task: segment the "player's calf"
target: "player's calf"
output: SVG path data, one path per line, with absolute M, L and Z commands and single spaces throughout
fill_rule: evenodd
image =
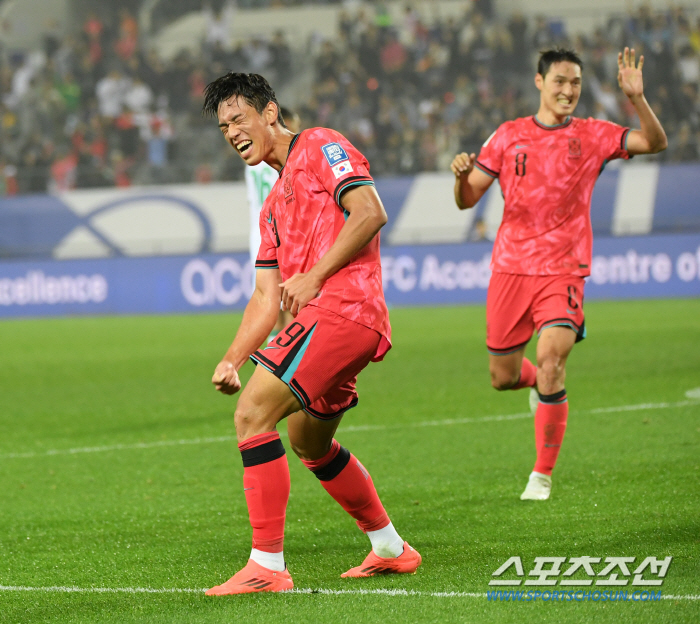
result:
M 521 352 L 502 356 L 491 354 L 489 364 L 492 387 L 499 391 L 510 390 L 515 390 L 527 387 L 535 387 L 537 379 L 537 368 L 528 359 L 523 357 Z

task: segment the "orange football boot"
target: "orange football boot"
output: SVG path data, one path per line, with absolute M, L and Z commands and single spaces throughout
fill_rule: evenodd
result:
M 227 595 L 260 592 L 277 592 L 291 590 L 294 586 L 291 576 L 287 570 L 281 571 L 274 571 L 263 567 L 254 561 L 250 559 L 245 567 L 224 583 L 206 591 L 205 594 L 210 596 L 217 595 Z
M 351 569 L 340 575 L 344 578 L 355 578 L 368 577 L 380 574 L 407 573 L 414 574 L 422 561 L 421 555 L 406 542 L 404 542 L 404 550 L 402 554 L 394 558 L 384 558 L 377 556 L 372 550 L 360 566 Z

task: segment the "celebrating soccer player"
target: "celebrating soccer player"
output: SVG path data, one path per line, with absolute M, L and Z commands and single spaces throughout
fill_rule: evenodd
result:
M 224 137 L 249 166 L 264 161 L 279 172 L 279 177 L 264 203 L 260 218 L 261 243 L 256 262 L 256 286 L 233 342 L 211 378 L 217 390 L 232 395 L 241 388 L 238 371 L 249 357 L 258 366 L 239 398 L 234 419 L 244 469 L 243 486 L 253 532 L 253 547 L 248 564 L 228 581 L 206 592 L 210 595 L 289 590 L 294 586 L 283 556 L 285 513 L 290 490 L 290 476 L 285 451 L 275 426 L 286 417 L 290 446 L 331 495 L 355 520 L 371 541 L 372 549 L 362 564 L 340 575 L 344 577 L 366 577 L 381 573 L 414 573 L 421 562 L 421 556 L 398 536 L 381 502 L 367 469 L 333 437 L 344 413 L 357 404 L 356 375 L 372 361 L 380 361 L 391 346 L 389 317 L 382 290 L 379 231 L 388 218 L 369 174 L 369 163 L 340 133 L 319 127 L 294 134 L 285 127 L 273 89 L 261 75 L 228 73 L 207 86 L 203 111 L 216 117 Z M 295 318 L 269 345 L 258 350 L 276 321 L 281 303 Z
M 462 153 L 454 158 L 451 168 L 456 177 L 454 192 L 459 209 L 473 208 L 497 177 L 505 199 L 504 213 L 492 254 L 492 275 L 487 294 L 487 344 L 492 385 L 498 390 L 531 388 L 530 405 L 535 415 L 536 461 L 521 500 L 547 500 L 551 490 L 551 477 L 565 433 L 568 411 L 565 383 L 565 364 L 574 344 L 585 337 L 583 306 L 584 278 L 591 273 L 592 237 L 590 206 L 593 187 L 607 161 L 662 151 L 667 145 L 666 133 L 644 97 L 642 75 L 643 55 L 636 64 L 634 49 L 618 54 L 618 83 L 639 116 L 641 130 L 631 130 L 610 122 L 572 117 L 582 90 L 582 62 L 574 51 L 561 49 L 545 50 L 539 59 L 535 83 L 540 92 L 540 106 L 536 115 L 503 123 L 484 144 L 479 155 Z M 537 333 L 536 367 L 523 355 L 534 329 Z

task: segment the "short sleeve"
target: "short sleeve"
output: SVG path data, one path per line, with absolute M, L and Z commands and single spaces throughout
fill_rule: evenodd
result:
M 279 241 L 277 233 L 277 225 L 270 208 L 264 204 L 260 213 L 259 222 L 261 241 L 255 264 L 255 269 L 270 269 L 279 268 L 277 253 L 277 249 L 279 246 Z
M 336 132 L 325 131 L 311 136 L 307 150 L 309 162 L 320 183 L 333 198 L 338 206 L 342 207 L 341 200 L 343 193 L 354 187 L 364 185 L 375 185 L 369 171 L 369 164 L 365 157 L 344 137 Z
M 498 177 L 502 168 L 504 137 L 506 133 L 501 125 L 484 143 L 477 159 L 475 166 L 488 175 L 494 178 Z
M 596 124 L 593 131 L 602 156 L 607 161 L 618 159 L 628 159 L 631 157 L 627 149 L 627 140 L 630 129 L 608 121 L 598 120 L 592 120 Z

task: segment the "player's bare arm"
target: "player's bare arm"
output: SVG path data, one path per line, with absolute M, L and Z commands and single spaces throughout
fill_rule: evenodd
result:
M 455 201 L 460 210 L 471 208 L 477 203 L 492 183 L 494 178 L 486 174 L 474 166 L 476 162 L 476 154 L 469 155 L 465 153 L 461 153 L 456 155 L 451 164 L 451 169 L 455 176 L 455 182 L 454 191 Z
M 295 315 L 317 295 L 326 280 L 351 260 L 361 249 L 367 245 L 387 222 L 387 214 L 374 186 L 365 185 L 350 189 L 341 198 L 342 206 L 349 214 L 335 242 L 324 256 L 306 273 L 298 273 L 281 284 L 283 308 Z
M 279 269 L 262 269 L 257 271 L 256 280 L 256 287 L 250 300 L 245 309 L 242 321 L 232 344 L 215 370 L 212 381 L 216 389 L 224 394 L 232 395 L 239 391 L 242 386 L 237 372 L 243 365 L 251 354 L 263 343 L 273 327 L 277 319 L 280 306 L 280 289 L 278 285 L 281 278 Z
M 657 153 L 666 149 L 668 142 L 664 129 L 648 103 L 644 95 L 642 69 L 645 57 L 641 56 L 636 64 L 635 51 L 626 47 L 618 56 L 618 83 L 621 89 L 630 100 L 639 116 L 641 128 L 640 130 L 632 130 L 627 137 L 627 150 L 631 155 Z

